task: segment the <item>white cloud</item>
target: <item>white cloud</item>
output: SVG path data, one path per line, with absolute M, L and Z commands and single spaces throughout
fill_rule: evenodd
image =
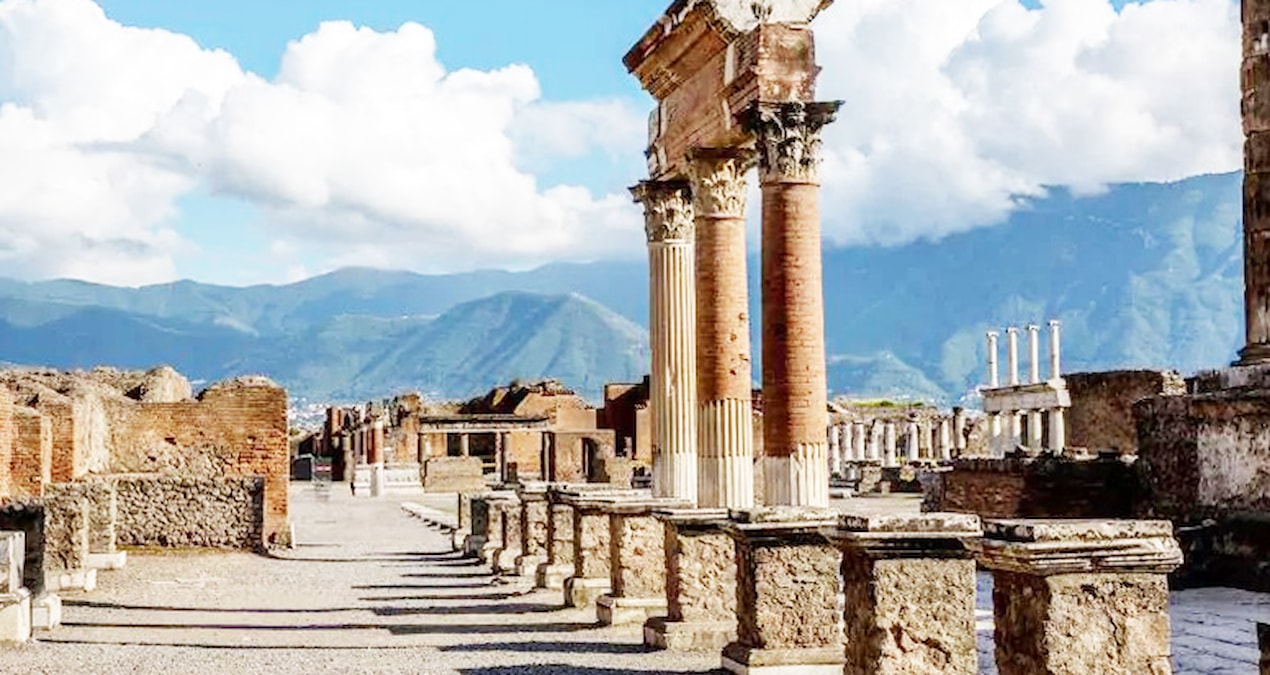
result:
M 1097 191 L 1107 183 L 1174 180 L 1197 174 L 1238 169 L 1241 155 L 1238 92 L 1239 26 L 1238 3 L 1231 0 L 1159 0 L 1115 11 L 1107 0 L 1045 0 L 1040 9 L 1028 9 L 1015 0 L 855 0 L 836 3 L 816 23 L 822 97 L 847 101 L 838 122 L 826 132 L 825 202 L 827 235 L 840 242 L 899 243 L 921 237 L 936 237 L 1001 220 L 1025 198 L 1043 194 L 1046 186 L 1068 186 L 1079 192 Z

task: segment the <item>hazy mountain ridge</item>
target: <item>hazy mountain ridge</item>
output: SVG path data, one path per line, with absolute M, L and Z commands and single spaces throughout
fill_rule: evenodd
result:
M 594 397 L 605 380 L 636 380 L 647 370 L 647 302 L 647 271 L 641 261 L 553 265 L 526 272 L 485 271 L 437 276 L 364 269 L 342 270 L 287 286 L 224 287 L 184 281 L 132 290 L 71 281 L 28 283 L 0 279 L 0 360 L 79 368 L 104 363 L 137 368 L 168 360 L 195 379 L 213 379 L 246 372 L 267 372 L 306 398 L 362 398 L 411 387 L 446 396 L 466 396 L 515 377 L 558 376 Z M 831 386 L 836 392 L 956 398 L 983 378 L 983 330 L 1056 318 L 1063 320 L 1066 370 L 1140 366 L 1199 369 L 1229 362 L 1242 339 L 1241 176 L 1237 173 L 1193 178 L 1178 183 L 1112 186 L 1105 194 L 1077 199 L 1060 191 L 1019 211 L 1001 225 L 899 247 L 830 249 L 825 252 L 826 318 Z M 750 265 L 755 336 L 759 328 L 757 263 Z

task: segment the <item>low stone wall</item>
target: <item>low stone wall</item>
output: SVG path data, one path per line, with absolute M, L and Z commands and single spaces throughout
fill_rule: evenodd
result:
M 951 471 L 933 473 L 925 483 L 923 510 L 971 513 L 988 518 L 1128 518 L 1136 511 L 1136 500 L 1141 493 L 1138 478 L 1131 463 L 1116 457 L 1098 457 L 1081 460 L 1045 456 L 1033 458 L 1014 457 L 1002 459 L 965 459 L 956 461 Z
M 1137 455 L 1137 434 L 1133 418 L 1133 405 L 1138 401 L 1155 396 L 1173 396 L 1186 394 L 1186 381 L 1175 371 L 1136 370 L 1070 374 L 1064 375 L 1071 398 L 1072 405 L 1067 414 L 1067 443 L 1068 447 L 1085 448 L 1095 451 L 1113 450 L 1121 454 Z
M 150 476 L 118 476 L 109 478 L 116 490 L 118 517 L 116 536 L 119 546 L 129 547 L 212 548 L 255 549 L 263 544 L 265 481 L 259 477 L 186 478 L 166 475 Z
M 459 492 L 479 492 L 486 489 L 482 463 L 480 457 L 438 457 L 425 460 L 420 469 L 420 477 L 425 491 L 438 493 Z

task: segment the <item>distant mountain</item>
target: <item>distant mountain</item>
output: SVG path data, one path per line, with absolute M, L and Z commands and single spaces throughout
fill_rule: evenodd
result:
M 527 272 L 486 271 L 434 276 L 351 268 L 286 286 L 226 287 L 184 282 L 128 290 L 73 281 L 26 283 L 0 279 L 0 360 L 74 367 L 105 363 L 136 368 L 168 361 L 196 379 L 213 379 L 246 372 L 265 372 L 308 399 L 363 398 L 407 387 L 449 397 L 467 396 L 516 377 L 556 376 L 595 397 L 605 380 L 635 380 L 646 370 L 647 267 L 638 261 L 551 265 Z M 1231 361 L 1242 337 L 1241 174 L 1195 177 L 1178 183 L 1115 185 L 1099 196 L 1078 197 L 1059 191 L 1020 210 L 1000 225 L 898 247 L 830 249 L 825 252 L 826 316 L 830 386 L 836 393 L 957 399 L 982 379 L 984 330 L 1057 318 L 1064 322 L 1064 368 L 1171 367 L 1189 371 Z M 755 338 L 759 328 L 757 263 L 750 264 Z

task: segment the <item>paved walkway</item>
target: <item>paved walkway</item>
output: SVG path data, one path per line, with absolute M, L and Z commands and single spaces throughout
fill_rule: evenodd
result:
M 132 554 L 125 570 L 101 573 L 98 591 L 66 598 L 66 625 L 25 647 L 0 652 L 1 673 L 436 673 L 474 675 L 528 674 L 599 675 L 622 673 L 717 673 L 718 654 L 677 655 L 643 649 L 638 627 L 598 628 L 592 611 L 560 609 L 560 591 L 532 591 L 526 582 L 505 583 L 492 577 L 484 567 L 449 553 L 449 540 L 404 512 L 401 501 L 427 501 L 419 494 L 378 500 L 351 498 L 344 488 L 325 492 L 303 484 L 292 489 L 292 512 L 299 543 L 290 559 L 265 558 L 245 553 L 176 553 Z M 1175 649 L 1180 673 L 1256 673 L 1253 618 L 1270 616 L 1270 596 L 1220 589 L 1174 593 Z M 991 671 L 991 614 L 985 576 L 980 594 L 980 635 L 986 673 Z

